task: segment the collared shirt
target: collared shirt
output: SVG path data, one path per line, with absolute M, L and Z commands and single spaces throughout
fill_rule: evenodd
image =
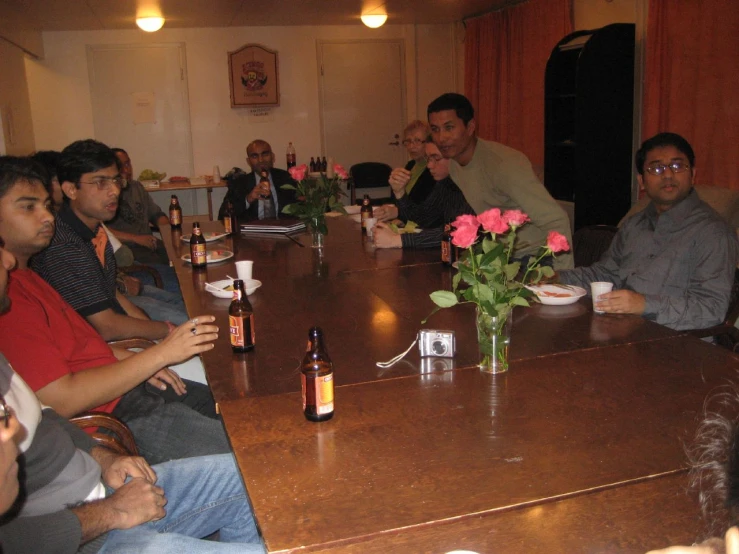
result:
M 92 241 L 97 231 L 90 230 L 74 213 L 66 202 L 60 210 L 56 220 L 56 231 L 49 247 L 32 257 L 30 266 L 42 277 L 84 318 L 111 308 L 120 315 L 126 314 L 116 299 L 116 262 L 112 245 L 108 242 L 105 252 L 105 268 L 98 261 Z
M 705 328 L 722 323 L 727 311 L 736 267 L 739 260 L 739 245 L 735 231 L 693 191 L 682 201 L 659 216 L 653 203 L 627 220 L 616 235 L 610 248 L 596 264 L 558 273 L 562 283 L 580 285 L 588 290 L 592 281 L 604 281 L 613 283 L 615 288 L 631 290 L 645 296 L 646 304 L 643 317 L 677 330 Z
M 279 214 L 279 205 L 276 187 L 274 185 L 271 172 L 269 172 L 268 175 L 269 180 L 271 189 L 271 195 L 273 204 L 273 208 L 274 214 Z M 264 219 L 264 201 L 261 197 L 258 201 L 258 216 L 259 220 Z M 245 202 L 247 211 L 251 204 L 246 200 Z M 255 176 L 257 186 L 261 177 Z

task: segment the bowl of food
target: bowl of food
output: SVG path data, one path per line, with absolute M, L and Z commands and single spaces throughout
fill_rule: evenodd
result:
M 225 298 L 229 299 L 233 298 L 233 281 L 229 279 L 225 279 L 210 283 L 210 286 L 206 286 L 206 290 L 213 295 L 219 298 Z M 252 294 L 262 285 L 261 281 L 253 279 L 244 280 L 244 286 L 247 296 Z

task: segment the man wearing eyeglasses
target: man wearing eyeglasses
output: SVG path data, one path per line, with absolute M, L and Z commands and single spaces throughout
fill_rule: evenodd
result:
M 107 340 L 141 337 L 153 340 L 165 338 L 174 327 L 172 323 L 154 320 L 116 289 L 116 263 L 112 247 L 101 223 L 114 217 L 118 208 L 118 201 L 123 182 L 119 172 L 116 156 L 105 144 L 92 140 L 83 140 L 71 144 L 63 150 L 59 168 L 59 177 L 65 197 L 64 203 L 58 214 L 55 233 L 49 247 L 34 255 L 31 267 L 53 286 L 70 305 L 81 315 Z
M 241 222 L 273 218 L 278 217 L 285 205 L 296 202 L 295 190 L 282 190 L 282 185 L 289 184 L 296 184 L 288 172 L 274 167 L 274 154 L 269 143 L 260 139 L 250 142 L 246 149 L 247 162 L 252 170 L 249 174 L 238 174 L 228 181 L 228 190 L 219 211 L 219 220 L 224 218 L 228 202 L 232 203 L 234 216 Z M 267 181 L 260 180 L 262 172 L 267 172 Z M 261 200 L 268 197 L 272 198 L 270 203 L 266 203 Z
M 722 322 L 728 308 L 735 270 L 739 257 L 739 245 L 735 231 L 711 208 L 699 199 L 692 187 L 696 172 L 694 151 L 686 139 L 674 133 L 661 133 L 644 142 L 635 157 L 638 183 L 650 200 L 646 208 L 628 219 L 616 235 L 609 249 L 599 261 L 591 266 L 559 272 L 558 276 L 561 283 L 579 285 L 589 290 L 589 283 L 597 281 L 611 282 L 617 290 L 601 295 L 597 307 L 607 313 L 635 314 L 677 330 L 707 328 Z

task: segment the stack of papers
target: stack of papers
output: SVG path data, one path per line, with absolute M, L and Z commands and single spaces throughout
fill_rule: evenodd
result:
M 283 234 L 292 233 L 306 229 L 305 223 L 295 218 L 284 218 L 276 219 L 271 219 L 255 220 L 250 222 L 242 223 L 240 227 L 242 233 L 258 233 L 262 234 L 266 233 Z

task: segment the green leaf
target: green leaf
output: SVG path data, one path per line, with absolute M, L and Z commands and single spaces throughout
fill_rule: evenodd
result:
M 541 266 L 541 272 L 544 277 L 553 277 L 555 273 L 554 269 L 552 267 L 548 266 Z
M 295 186 L 291 184 L 283 184 L 280 188 L 284 190 L 297 190 Z
M 458 273 L 454 275 L 452 282 L 453 290 L 457 290 L 459 283 L 461 279 L 461 275 L 462 274 Z
M 446 308 L 454 306 L 458 304 L 458 300 L 457 295 L 450 291 L 439 290 L 432 293 L 430 295 L 431 300 L 438 306 L 442 308 Z
M 504 267 L 504 271 L 507 279 L 511 280 L 517 275 L 520 269 L 520 262 L 514 262 L 509 264 Z
M 510 304 L 514 306 L 522 306 L 527 307 L 530 305 L 528 301 L 524 298 L 520 296 L 515 296 L 511 299 Z
M 288 204 L 282 208 L 282 213 L 289 214 L 294 214 L 299 213 L 298 203 L 294 203 L 292 204 Z

